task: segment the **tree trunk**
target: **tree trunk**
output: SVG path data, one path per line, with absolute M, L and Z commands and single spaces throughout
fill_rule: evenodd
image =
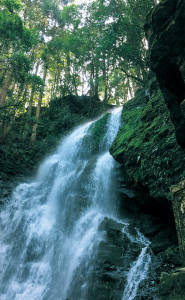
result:
M 98 77 L 99 73 L 99 69 L 100 68 L 96 67 L 95 81 L 94 94 L 96 99 L 98 99 L 99 93 L 98 95 L 99 81 L 98 83 L 99 78 Z
M 7 69 L 5 69 L 4 72 L 3 71 L 0 79 L 0 87 L 3 82 L 6 75 Z
M 92 61 L 91 67 L 90 82 L 90 93 L 91 99 L 94 95 L 94 65 Z
M 31 139 L 31 143 L 34 144 L 36 140 L 37 131 L 38 123 L 40 118 L 40 114 L 42 101 L 44 90 L 44 86 L 43 86 L 40 93 L 37 107 L 36 112 L 36 123 L 33 125 Z M 45 66 L 43 78 L 43 82 L 45 83 L 47 74 L 47 69 Z
M 104 59 L 103 77 L 104 85 L 104 97 L 103 101 L 104 107 L 107 103 L 108 89 L 107 82 L 106 67 L 106 63 Z
M 127 100 L 129 100 L 133 98 L 134 96 L 134 94 L 131 86 L 130 83 L 129 78 L 127 82 L 128 82 L 128 96 Z M 130 96 L 130 97 L 129 98 L 129 96 Z
M 3 129 L 3 131 L 1 135 L 1 141 L 3 144 L 6 140 L 8 136 L 13 124 L 14 124 L 15 118 L 15 113 L 17 108 L 16 104 L 20 103 L 19 102 L 19 100 L 23 90 L 23 86 L 21 86 L 18 93 L 17 98 L 15 102 L 15 106 L 12 109 L 10 113 L 10 116 L 8 122 L 5 122 Z
M 33 84 L 31 92 L 31 94 L 28 106 L 28 114 L 30 114 L 31 116 L 32 111 L 32 107 L 33 99 L 35 91 L 35 84 Z M 39 59 L 36 65 L 36 66 L 35 74 L 33 75 L 37 76 L 38 71 L 40 63 L 40 59 Z
M 3 107 L 4 105 L 8 90 L 12 80 L 12 75 L 9 73 L 8 73 L 5 79 L 4 85 L 1 93 L 0 100 L 0 107 Z
M 59 90 L 60 76 L 60 70 L 58 67 L 57 72 L 56 84 L 55 91 L 55 96 L 56 98 L 59 94 Z
M 31 91 L 31 93 L 28 106 L 28 115 L 29 117 L 27 118 L 31 117 L 32 112 L 32 108 L 33 100 L 35 92 L 35 84 L 33 83 Z M 22 135 L 23 139 L 23 141 L 24 143 L 28 135 L 29 129 L 29 121 L 28 119 L 25 123 L 24 128 Z M 35 73 L 34 75 L 37 75 L 39 66 L 40 64 L 40 58 L 37 63 Z

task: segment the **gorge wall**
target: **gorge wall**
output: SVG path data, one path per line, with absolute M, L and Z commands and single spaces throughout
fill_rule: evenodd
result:
M 185 150 L 185 79 L 185 28 L 184 24 L 185 20 L 185 2 L 182 0 L 175 1 L 164 0 L 147 16 L 147 23 L 145 27 L 146 34 L 149 42 L 150 58 L 150 63 L 151 69 L 155 72 L 161 90 L 170 113 L 170 117 L 174 125 L 175 129 L 176 139 L 181 148 Z M 184 211 L 184 180 L 170 190 L 173 195 L 172 197 L 173 209 L 175 217 L 178 237 L 182 260 L 182 264 L 185 265 L 185 233 L 184 226 L 185 222 Z
M 181 258 L 181 264 L 185 266 L 185 218 L 184 214 L 185 192 L 185 151 L 185 56 L 185 2 L 181 0 L 163 0 L 148 14 L 145 30 L 149 45 L 150 64 L 151 70 L 155 73 L 157 80 L 151 79 L 144 91 L 138 92 L 134 99 L 124 105 L 122 117 L 122 126 L 110 150 L 113 156 L 122 166 L 122 174 L 120 178 L 120 185 L 123 196 L 121 205 L 126 209 L 136 213 L 141 212 L 147 216 L 136 221 L 137 226 L 142 227 L 145 232 L 154 242 L 154 251 L 171 257 L 171 263 L 175 266 L 174 271 L 165 269 L 161 276 L 159 293 L 160 292 L 160 300 L 173 299 L 171 300 L 184 299 L 185 289 L 183 281 L 184 269 L 178 269 L 179 259 L 175 262 L 178 255 L 173 251 L 176 243 L 174 235 L 161 228 L 151 233 L 146 230 L 148 220 L 152 217 L 154 222 L 158 219 L 158 226 L 163 220 L 166 227 L 172 229 L 174 223 L 172 215 L 172 211 L 175 218 L 176 229 Z M 133 184 L 136 190 L 142 190 L 144 196 L 138 197 L 128 192 Z M 158 247 L 163 239 L 164 245 L 157 248 L 156 240 Z
M 185 89 L 185 28 L 184 24 L 185 18 L 185 2 L 182 0 L 166 0 L 160 2 L 160 4 L 148 15 L 145 27 L 146 36 L 148 40 L 150 53 L 150 67 L 155 72 L 166 103 L 169 109 L 172 121 L 175 127 L 177 141 L 182 148 L 185 148 L 185 119 L 183 105 L 184 107 Z
M 180 267 L 182 260 L 180 257 L 177 245 L 175 222 L 177 230 L 178 240 L 181 232 L 180 228 L 179 219 L 180 208 L 175 206 L 171 200 L 172 196 L 170 190 L 172 186 L 178 187 L 185 177 L 185 153 L 176 140 L 174 125 L 171 120 L 169 111 L 165 104 L 163 96 L 154 79 L 151 79 L 148 88 L 137 93 L 134 99 L 124 105 L 122 115 L 122 126 L 109 151 L 117 161 L 121 164 L 118 188 L 122 195 L 120 206 L 123 213 L 130 218 L 129 222 L 140 229 L 143 234 L 150 239 L 154 253 L 158 256 L 162 263 L 159 273 L 159 278 L 161 272 L 170 273 Z M 162 299 L 170 299 L 164 298 L 164 294 Z

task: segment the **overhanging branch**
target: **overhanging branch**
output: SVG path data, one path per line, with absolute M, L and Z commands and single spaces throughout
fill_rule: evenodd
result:
M 127 74 L 129 73 L 125 70 L 119 67 L 115 68 L 118 69 L 125 73 L 125 75 L 129 78 L 131 78 L 135 80 L 141 84 L 144 85 L 144 81 L 141 79 L 137 77 L 136 77 L 133 75 Z
M 5 106 L 0 106 L 0 109 L 5 109 L 11 107 L 18 107 L 20 105 L 20 101 L 18 104 L 14 104 Z

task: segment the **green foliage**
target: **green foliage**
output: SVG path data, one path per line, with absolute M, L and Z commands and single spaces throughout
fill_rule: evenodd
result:
M 38 140 L 42 140 L 45 143 L 53 146 L 51 143 L 50 139 L 53 135 L 54 137 L 57 142 L 61 135 L 67 132 L 72 128 L 77 125 L 78 125 L 84 121 L 85 119 L 86 118 L 81 115 L 79 115 L 72 112 L 71 111 L 68 106 L 64 106 L 60 108 L 56 106 L 55 110 L 52 113 L 47 110 L 43 113 L 38 129 Z
M 20 10 L 21 6 L 21 4 L 20 0 L 1 0 L 1 5 L 7 8 L 10 13 L 12 13 L 16 10 Z
M 44 0 L 43 2 L 42 0 L 42 5 L 41 5 L 43 13 L 48 19 L 52 18 L 51 19 L 56 21 L 61 25 L 59 26 L 64 26 L 64 22 L 61 14 L 61 10 L 57 2 L 55 1 L 48 0 Z
M 20 48 L 25 51 L 29 51 L 32 46 L 32 38 L 31 31 L 23 25 L 23 23 L 21 17 L 11 9 L 11 12 L 9 11 L 10 7 L 13 7 L 12 5 L 18 3 L 16 2 L 7 0 L 6 3 L 8 7 L 8 9 L 5 8 L 1 10 L 0 17 L 0 42 L 3 43 L 2 47 L 5 48 L 9 48 L 13 46 L 15 50 L 17 47 L 20 51 Z M 9 8 L 8 4 L 11 4 Z M 14 6 L 18 7 L 18 4 Z
M 66 25 L 71 25 L 69 24 L 73 25 L 76 29 L 80 23 L 81 20 L 80 19 L 81 16 L 80 16 L 78 8 L 75 4 L 70 4 L 72 5 L 66 6 L 64 7 L 62 11 L 61 16 L 64 21 Z
M 142 26 L 146 14 L 152 5 L 152 0 L 120 1 L 114 1 L 96 0 L 86 5 L 78 6 L 70 1 L 46 0 L 21 1 L 17 0 L 1 0 L 0 23 L 0 84 L 3 96 L 0 104 L 3 123 L 0 129 L 1 140 L 8 143 L 15 141 L 19 144 L 29 140 L 32 133 L 31 127 L 35 124 L 37 125 L 37 141 L 42 144 L 41 149 L 48 149 L 62 133 L 84 120 L 82 113 L 86 114 L 96 108 L 98 96 L 104 101 L 105 107 L 108 102 L 113 103 L 121 101 L 127 102 L 129 88 L 134 89 L 141 85 L 133 80 L 133 76 L 143 79 L 146 70 L 145 51 L 143 40 L 144 36 Z M 71 106 L 57 107 L 49 106 L 50 99 L 60 98 L 69 95 L 77 95 L 81 92 L 90 95 L 90 102 L 84 102 L 84 107 L 80 107 L 81 113 L 76 111 L 77 107 L 70 111 Z M 93 134 L 94 144 L 100 143 L 102 137 L 103 124 L 102 130 L 94 128 L 95 134 Z M 39 120 L 39 108 L 35 117 L 37 104 L 41 109 L 41 116 Z M 10 131 L 8 139 L 4 133 L 8 127 Z M 15 127 L 19 133 L 15 140 Z M 124 68 L 127 73 L 123 73 L 119 68 Z M 127 77 L 132 74 L 132 78 Z M 140 121 L 136 120 L 136 125 Z
M 16 41 L 17 38 L 21 38 L 22 34 L 22 21 L 20 17 L 16 14 L 11 14 L 6 10 L 2 10 L 0 14 L 0 39 L 7 43 L 7 41 Z
M 39 76 L 32 74 L 28 74 L 27 78 L 27 82 L 34 85 L 35 89 L 38 90 L 36 89 L 40 90 L 40 87 L 45 85 L 44 84 L 44 83 L 40 76 Z
M 39 160 L 47 153 L 55 148 L 62 136 L 69 132 L 73 128 L 86 120 L 86 117 L 80 114 L 73 113 L 69 107 L 64 105 L 60 107 L 56 105 L 54 110 L 50 112 L 49 108 L 43 109 L 40 121 L 38 127 L 38 131 L 37 142 L 33 145 L 30 144 L 30 139 L 29 139 L 32 129 L 32 127 L 35 122 L 35 117 L 25 113 L 21 115 L 17 116 L 10 135 L 9 134 L 6 144 L 0 146 L 0 176 L 4 177 L 19 174 L 24 174 L 29 173 L 29 171 L 33 172 L 37 165 Z M 28 137 L 23 143 L 22 128 L 26 123 L 28 127 Z
M 20 53 L 14 53 L 11 57 L 11 65 L 14 76 L 17 80 L 17 81 L 21 83 L 25 81 L 29 71 L 31 70 L 31 63 L 29 58 L 23 53 L 19 52 Z
M 167 258 L 169 259 L 169 257 L 171 257 L 175 255 L 175 253 L 178 254 L 175 252 L 178 252 L 178 250 L 176 246 L 175 245 L 171 245 L 173 246 L 167 248 L 164 253 Z

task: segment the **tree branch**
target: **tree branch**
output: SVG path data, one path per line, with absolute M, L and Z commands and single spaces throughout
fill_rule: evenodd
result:
M 115 68 L 118 69 L 125 73 L 125 75 L 129 78 L 131 78 L 137 81 L 143 85 L 144 85 L 144 81 L 141 79 L 132 75 L 129 75 L 127 71 L 119 67 Z
M 14 104 L 1 107 L 0 105 L 0 109 L 5 109 L 9 107 L 15 107 L 20 105 L 20 101 L 18 104 Z

